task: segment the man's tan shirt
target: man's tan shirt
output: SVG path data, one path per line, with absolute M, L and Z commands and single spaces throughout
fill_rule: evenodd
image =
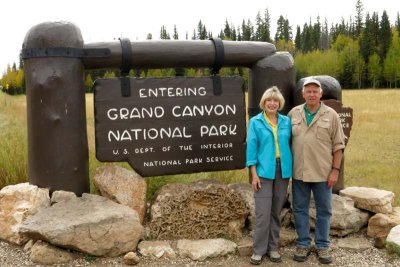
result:
M 295 107 L 290 111 L 288 115 L 291 119 L 292 129 L 292 142 L 293 164 L 293 178 L 307 182 L 322 182 L 327 181 L 328 175 L 332 168 L 333 157 L 333 153 L 338 150 L 345 148 L 345 138 L 338 114 L 331 108 L 325 105 L 321 101 L 321 106 L 318 112 L 309 126 L 307 126 L 304 108 L 304 104 Z

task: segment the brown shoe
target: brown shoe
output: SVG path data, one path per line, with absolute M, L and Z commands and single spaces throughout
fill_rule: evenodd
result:
M 331 257 L 329 249 L 317 249 L 317 253 L 318 259 L 321 264 L 328 264 L 332 263 L 332 257 Z
M 302 262 L 306 261 L 311 252 L 310 248 L 301 247 L 297 247 L 293 259 L 294 260 L 298 262 Z

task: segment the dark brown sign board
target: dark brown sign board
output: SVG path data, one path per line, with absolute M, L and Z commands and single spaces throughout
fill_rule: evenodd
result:
M 347 145 L 348 142 L 350 137 L 350 134 L 353 122 L 353 109 L 349 107 L 344 107 L 342 103 L 340 101 L 332 99 L 328 99 L 330 100 L 323 100 L 324 104 L 334 109 L 338 114 L 341 121 L 342 126 L 344 134 L 345 134 L 345 144 Z
M 238 169 L 245 168 L 246 132 L 246 114 L 244 93 L 242 89 L 243 81 L 242 77 L 221 77 L 222 89 L 222 95 L 214 95 L 211 77 L 173 77 L 169 78 L 130 78 L 131 95 L 127 97 L 122 97 L 120 78 L 95 80 L 94 97 L 95 122 L 96 156 L 99 161 L 106 162 L 118 162 L 125 161 L 129 163 L 133 169 L 143 177 L 152 176 Z

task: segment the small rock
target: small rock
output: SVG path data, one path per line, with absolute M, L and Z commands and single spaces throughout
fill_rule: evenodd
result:
M 239 255 L 242 256 L 250 256 L 252 255 L 252 251 L 253 241 L 251 237 L 246 237 L 239 241 L 237 245 Z
M 225 239 L 219 238 L 217 239 L 190 240 L 186 239 L 178 240 L 177 244 L 177 248 L 181 257 L 187 257 L 193 260 L 199 261 L 203 261 L 207 258 L 212 258 L 226 255 L 230 253 L 234 253 L 237 247 L 236 243 Z
M 135 265 L 139 263 L 140 262 L 140 258 L 138 257 L 136 253 L 132 252 L 127 253 L 124 257 L 123 260 L 126 265 Z
M 279 246 L 282 247 L 288 246 L 293 243 L 296 239 L 297 236 L 295 230 L 293 229 L 282 227 L 280 231 Z
M 31 249 L 33 246 L 35 242 L 31 239 L 25 244 L 25 245 L 23 249 L 23 251 L 28 252 L 26 253 L 30 253 Z
M 357 238 L 349 237 L 347 238 L 343 238 L 338 240 L 338 247 L 340 248 L 357 251 L 361 251 L 366 250 L 371 248 L 371 245 L 367 239 L 363 238 Z
M 377 249 L 381 249 L 385 247 L 385 245 L 386 237 L 380 236 L 379 237 L 375 237 L 374 240 L 374 247 L 379 248 Z
M 176 254 L 175 252 L 168 241 L 143 241 L 138 244 L 138 249 L 141 255 L 145 257 L 153 257 L 160 258 L 164 256 L 164 258 L 174 259 L 176 258 Z
M 59 191 L 54 191 L 51 197 L 51 203 L 52 205 L 59 202 L 66 201 L 71 199 L 76 198 L 76 196 L 74 192 L 65 191 L 61 190 L 57 190 Z
M 73 258 L 72 254 L 65 250 L 56 247 L 42 241 L 37 241 L 33 246 L 31 250 L 30 259 L 34 262 L 40 264 L 58 264 L 65 263 L 69 262 L 73 260 Z

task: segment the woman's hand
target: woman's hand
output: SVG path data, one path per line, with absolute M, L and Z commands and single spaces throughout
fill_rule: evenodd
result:
M 250 170 L 252 178 L 252 188 L 254 192 L 256 192 L 261 188 L 261 184 L 259 176 L 257 174 L 256 170 L 256 166 L 254 165 L 250 167 Z
M 252 187 L 254 192 L 256 192 L 261 188 L 260 177 L 259 179 L 258 175 L 252 175 Z

